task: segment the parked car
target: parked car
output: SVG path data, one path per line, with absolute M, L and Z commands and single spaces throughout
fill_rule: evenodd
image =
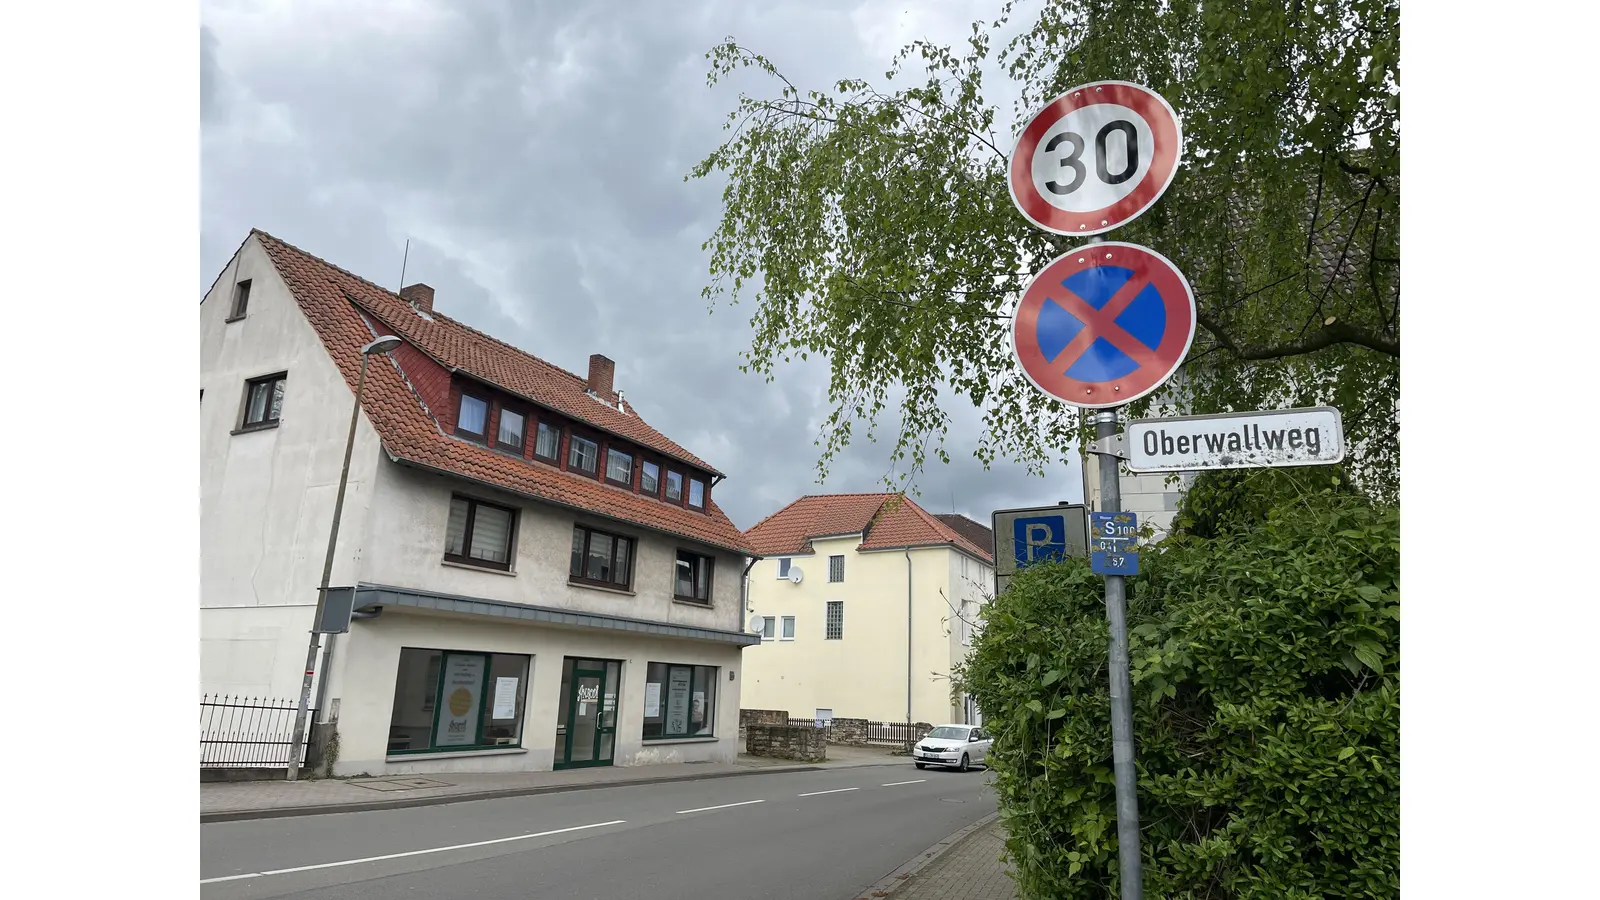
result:
M 923 769 L 930 765 L 956 768 L 961 771 L 968 771 L 972 764 L 984 762 L 992 741 L 990 735 L 981 728 L 968 725 L 938 725 L 915 745 L 912 756 L 916 768 Z

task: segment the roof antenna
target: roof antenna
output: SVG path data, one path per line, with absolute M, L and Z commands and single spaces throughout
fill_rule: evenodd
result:
M 405 274 L 409 253 L 409 238 L 407 238 L 405 245 L 405 249 L 403 257 L 402 268 L 398 288 L 403 288 L 405 285 Z

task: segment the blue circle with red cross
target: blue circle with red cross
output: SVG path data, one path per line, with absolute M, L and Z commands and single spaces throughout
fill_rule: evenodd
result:
M 1070 251 L 1048 264 L 1028 285 L 1013 320 L 1013 349 L 1025 374 L 1040 390 L 1070 405 L 1085 408 L 1107 408 L 1123 405 L 1154 391 L 1182 365 L 1194 336 L 1197 310 L 1189 284 L 1173 263 L 1149 248 L 1122 242 L 1098 242 Z

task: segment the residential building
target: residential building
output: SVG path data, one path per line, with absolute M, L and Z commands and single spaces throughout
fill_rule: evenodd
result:
M 587 377 L 570 373 L 440 313 L 426 284 L 389 291 L 260 231 L 250 233 L 201 303 L 201 692 L 279 698 L 298 697 L 365 345 L 382 335 L 402 338 L 398 349 L 368 357 L 331 580 L 335 592 L 353 593 L 354 622 L 323 643 L 314 692 L 322 734 L 339 736 L 335 775 L 541 770 L 569 766 L 731 760 L 736 756 L 742 648 L 760 640 L 742 627 L 741 573 L 751 549 L 714 500 L 723 474 L 648 424 L 615 387 L 612 360 L 591 355 Z
M 941 723 L 975 721 L 976 709 L 965 697 L 952 700 L 951 672 L 968 653 L 981 606 L 992 592 L 993 538 L 979 543 L 973 529 L 953 527 L 901 494 L 806 495 L 758 523 L 744 535 L 759 558 L 748 571 L 748 609 L 764 619 L 760 645 L 745 652 L 742 701 L 749 708 L 784 710 L 799 718 L 852 717 L 876 721 Z

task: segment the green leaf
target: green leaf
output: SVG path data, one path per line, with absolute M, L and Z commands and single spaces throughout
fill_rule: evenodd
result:
M 1047 720 L 1053 720 L 1061 718 L 1066 715 L 1066 711 L 1061 708 L 1054 708 L 1046 716 Z
M 1359 661 L 1375 672 L 1382 672 L 1382 647 L 1375 642 L 1368 640 L 1363 640 L 1356 643 L 1353 649 L 1354 654 Z
M 1338 753 L 1338 760 L 1342 761 L 1347 759 L 1356 753 L 1355 748 L 1351 747 L 1345 747 Z
M 1043 713 L 1043 704 L 1037 699 L 1031 699 L 1026 704 L 1027 708 L 1028 708 L 1036 713 Z

